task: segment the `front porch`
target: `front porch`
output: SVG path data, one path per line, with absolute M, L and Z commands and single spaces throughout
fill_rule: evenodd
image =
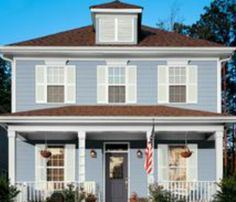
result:
M 17 185 L 21 192 L 17 198 L 17 202 L 36 201 L 42 201 L 54 192 L 63 190 L 68 184 L 72 184 L 76 187 L 83 187 L 86 192 L 95 194 L 98 200 L 102 202 L 119 201 L 127 201 L 133 192 L 137 192 L 138 196 L 143 198 L 148 196 L 148 186 L 153 183 L 156 182 L 172 193 L 176 198 L 188 201 L 210 201 L 216 190 L 216 183 L 223 177 L 223 164 L 222 160 L 223 146 L 223 125 L 207 124 L 201 125 L 195 124 L 167 124 L 157 123 L 155 127 L 154 172 L 147 177 L 144 168 L 145 151 L 146 143 L 152 132 L 152 124 L 109 123 L 103 124 L 94 123 L 89 125 L 87 124 L 68 124 L 52 125 L 44 124 L 11 125 L 8 130 L 9 144 L 9 176 L 12 183 Z M 55 150 L 54 160 L 55 162 L 51 164 L 44 160 L 40 156 L 40 150 L 45 146 L 45 137 L 49 147 L 63 150 L 63 164 L 57 160 L 58 154 Z M 186 160 L 179 159 L 177 155 L 179 151 L 184 144 L 186 139 L 187 134 L 188 143 L 193 152 L 193 156 Z M 122 179 L 120 185 L 114 184 L 116 179 Z M 181 166 L 171 165 L 172 160 Z M 109 187 L 115 187 L 115 189 L 109 189 Z M 125 196 L 119 199 L 120 195 Z M 127 162 L 125 162 L 126 156 L 127 154 Z M 119 172 L 115 171 L 115 166 Z M 111 200 L 111 197 L 117 197 Z

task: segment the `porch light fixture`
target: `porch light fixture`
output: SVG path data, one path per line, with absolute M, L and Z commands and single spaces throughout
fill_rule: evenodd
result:
M 138 152 L 135 154 L 137 154 L 137 158 L 142 158 L 143 157 L 143 153 L 140 149 L 136 151 Z
M 96 158 L 97 156 L 97 152 L 93 149 L 91 149 L 90 154 L 91 159 L 92 158 Z

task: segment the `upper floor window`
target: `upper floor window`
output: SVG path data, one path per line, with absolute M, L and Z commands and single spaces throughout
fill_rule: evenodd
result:
M 186 67 L 169 67 L 169 102 L 174 103 L 185 103 L 186 101 Z
M 36 102 L 39 103 L 75 103 L 76 98 L 75 94 L 76 94 L 75 90 L 76 84 L 75 66 L 69 65 L 62 66 L 52 65 L 49 66 L 45 65 L 37 65 L 36 68 L 36 80 L 35 78 L 36 84 L 36 93 L 35 91 L 36 98 Z
M 65 82 L 64 67 L 48 67 L 47 70 L 47 102 L 50 103 L 63 103 L 65 98 L 65 92 L 64 94 L 65 88 Z
M 158 102 L 161 103 L 197 103 L 197 95 L 198 91 L 197 86 L 197 66 L 193 65 L 181 65 L 177 66 L 159 65 L 158 68 Z
M 126 97 L 126 92 L 125 73 L 125 68 L 123 67 L 110 67 L 108 71 L 108 91 L 109 103 L 125 103 Z
M 136 16 L 128 15 L 121 16 L 105 15 L 98 15 L 97 18 L 98 23 L 96 35 L 97 43 L 129 43 L 133 44 L 136 43 L 137 39 L 137 18 Z
M 97 67 L 97 102 L 100 103 L 104 104 L 113 103 L 111 104 L 118 103 L 116 104 L 123 103 L 136 103 L 137 97 L 137 88 L 136 90 L 137 82 L 137 70 L 136 66 L 102 66 L 102 65 Z

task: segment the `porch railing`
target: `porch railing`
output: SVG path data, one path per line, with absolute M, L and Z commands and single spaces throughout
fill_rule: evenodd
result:
M 217 186 L 216 182 L 214 181 L 197 181 L 193 182 L 179 181 L 169 181 L 165 182 L 159 182 L 158 184 L 164 188 L 164 190 L 168 191 L 171 195 L 174 200 L 178 200 L 186 202 L 207 202 L 212 201 L 213 198 L 216 192 Z
M 65 188 L 66 188 L 68 184 L 73 184 L 74 188 L 78 190 L 78 194 L 76 191 L 76 197 L 78 197 L 81 186 L 85 192 L 95 194 L 99 202 L 101 202 L 100 192 L 101 192 L 94 181 L 90 182 L 86 182 L 82 184 L 75 182 L 44 182 L 40 183 L 30 182 L 19 182 L 16 184 L 20 192 L 16 199 L 16 202 L 44 202 L 47 197 L 51 196 L 54 192 L 59 192 Z M 166 191 L 170 192 L 174 202 L 179 200 L 186 202 L 211 202 L 216 191 L 217 186 L 215 181 L 198 181 L 194 182 L 178 181 L 167 181 L 165 182 L 158 182 L 158 185 L 162 186 Z
M 100 201 L 100 194 L 99 190 L 94 181 L 90 181 L 90 182 L 81 183 L 73 182 L 42 182 L 38 183 L 32 182 L 17 182 L 16 185 L 18 189 L 20 192 L 17 197 L 15 201 L 18 202 L 45 202 L 48 196 L 49 197 L 55 193 L 60 193 L 63 189 L 68 188 L 68 185 L 73 185 L 73 189 L 75 192 L 75 198 L 79 198 L 79 196 L 81 188 L 82 188 L 84 192 L 89 193 L 96 195 L 98 202 Z

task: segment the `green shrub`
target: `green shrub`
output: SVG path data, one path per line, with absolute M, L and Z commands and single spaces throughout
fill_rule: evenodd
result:
M 64 202 L 79 202 L 83 201 L 84 198 L 85 200 L 85 192 L 84 194 L 83 190 L 80 190 L 79 192 L 78 187 L 76 188 L 73 184 L 69 184 L 68 183 L 67 188 L 65 188 L 62 192 L 62 193 L 64 197 Z
M 3 201 L 6 202 L 14 202 L 14 198 L 21 192 L 19 191 L 18 191 L 16 187 L 11 185 L 10 184 L 9 179 L 8 181 L 5 177 L 1 176 L 0 177 L 0 201 L 3 202 Z
M 214 198 L 214 202 L 231 202 L 236 201 L 236 173 L 234 176 L 223 179 L 218 185 L 220 189 L 217 192 Z
M 149 198 L 150 202 L 172 202 L 174 201 L 172 197 L 171 198 L 171 193 L 167 191 L 165 191 L 163 187 L 158 185 L 157 183 L 154 184 L 149 186 L 150 197 Z

